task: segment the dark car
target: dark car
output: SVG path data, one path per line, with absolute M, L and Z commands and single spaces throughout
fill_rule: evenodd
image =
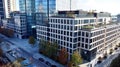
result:
M 51 66 L 51 63 L 47 61 L 46 60 L 46 64 L 49 66 Z
M 58 67 L 55 65 L 51 65 L 51 67 Z
M 44 62 L 44 59 L 43 58 L 39 58 L 40 61 L 43 62 Z

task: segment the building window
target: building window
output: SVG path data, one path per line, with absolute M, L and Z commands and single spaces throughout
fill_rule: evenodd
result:
M 70 42 L 72 42 L 72 38 L 70 38 Z
M 69 24 L 69 20 L 67 20 L 67 24 Z
M 75 20 L 74 22 L 75 26 L 77 24 L 77 20 Z
M 70 32 L 70 36 L 72 36 L 72 32 Z
M 77 38 L 74 38 L 74 42 L 77 42 Z
M 67 37 L 67 41 L 69 41 L 69 37 Z
M 84 38 L 82 38 L 82 42 L 84 42 Z
M 86 37 L 86 43 L 88 43 L 88 39 Z
M 63 25 L 61 25 L 61 29 L 63 29 Z
M 61 31 L 61 34 L 63 34 L 63 31 Z
M 86 32 L 86 37 L 89 37 L 89 33 Z
M 70 24 L 72 25 L 73 24 L 73 20 L 70 20 Z
M 66 24 L 66 20 L 64 20 L 64 24 Z
M 78 43 L 78 47 L 80 47 L 80 43 Z
M 66 25 L 64 25 L 64 29 L 66 29 Z
M 97 20 L 100 22 L 101 22 L 104 20 L 102 19 Z
M 88 20 L 84 20 L 84 23 L 88 23 L 90 21 Z
M 85 46 L 86 50 L 88 47 L 88 45 L 86 43 Z
M 82 32 L 82 36 L 84 36 L 84 32 Z
M 75 32 L 74 35 L 75 38 L 77 36 L 77 32 Z
M 90 43 L 92 43 L 92 39 L 90 39 Z
M 70 48 L 72 48 L 72 44 L 70 44 Z
M 80 33 L 79 31 L 78 36 L 81 36 L 81 32 Z
M 64 35 L 66 35 L 66 31 L 64 31 Z
M 73 30 L 73 26 L 70 26 L 70 30 L 72 31 Z
M 82 46 L 84 49 L 84 44 L 82 42 Z
M 81 38 L 79 36 L 78 41 L 81 41 Z
M 67 30 L 69 30 L 69 26 L 67 26 Z
M 94 20 L 94 19 L 90 19 L 90 23 L 96 22 Z
M 69 32 L 67 32 L 67 36 L 69 36 Z
M 76 44 L 73 44 L 73 48 L 76 48 L 77 47 Z
M 74 30 L 77 30 L 77 26 L 76 27 L 75 25 Z
M 61 24 L 63 24 L 63 20 L 61 20 Z

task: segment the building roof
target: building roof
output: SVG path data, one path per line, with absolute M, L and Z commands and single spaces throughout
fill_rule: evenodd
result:
M 106 12 L 98 12 L 100 13 L 94 12 L 90 12 L 81 10 L 78 10 L 74 11 L 58 11 L 58 13 L 51 16 L 51 17 L 62 18 L 80 18 L 93 17 L 111 17 L 111 14 Z
M 102 29 L 112 27 L 119 25 L 120 25 L 120 23 L 116 22 L 110 22 L 112 23 L 105 24 L 101 24 L 93 25 L 95 26 L 89 25 L 83 26 L 81 30 L 86 31 L 92 31 Z

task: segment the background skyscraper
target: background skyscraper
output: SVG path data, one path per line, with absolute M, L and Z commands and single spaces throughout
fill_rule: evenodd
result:
M 4 0 L 5 8 L 5 14 L 6 18 L 9 18 L 10 17 L 9 14 L 14 11 L 17 11 L 16 2 L 16 0 Z
M 0 21 L 3 17 L 4 19 L 4 2 L 3 1 L 5 0 L 0 0 Z
M 26 18 L 27 22 L 26 20 L 27 24 L 27 33 L 30 35 L 34 35 L 36 33 L 34 32 L 33 34 L 33 30 L 32 30 L 35 25 L 35 0 L 19 0 L 19 6 L 20 12 L 25 13 L 26 13 L 27 18 L 26 16 Z
M 35 12 L 35 0 L 19 0 L 19 7 L 21 12 L 31 13 Z
M 41 14 L 41 17 L 39 16 L 38 21 L 39 19 L 40 21 L 40 18 L 43 18 L 41 22 L 39 23 L 46 23 L 43 21 L 48 21 L 50 15 L 51 15 L 52 13 L 53 15 L 56 10 L 56 0 L 35 0 L 35 9 L 37 14 L 38 13 Z M 36 14 L 37 18 L 36 16 L 37 19 L 38 15 Z

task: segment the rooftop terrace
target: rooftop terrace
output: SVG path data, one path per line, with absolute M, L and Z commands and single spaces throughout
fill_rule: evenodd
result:
M 91 25 L 87 25 L 81 27 L 83 28 L 80 30 L 90 31 L 99 29 L 109 27 L 117 25 L 120 25 L 120 23 L 116 22 L 111 22 L 107 24 L 103 23 L 101 23 L 97 24 L 97 23 L 93 25 L 89 24 Z

